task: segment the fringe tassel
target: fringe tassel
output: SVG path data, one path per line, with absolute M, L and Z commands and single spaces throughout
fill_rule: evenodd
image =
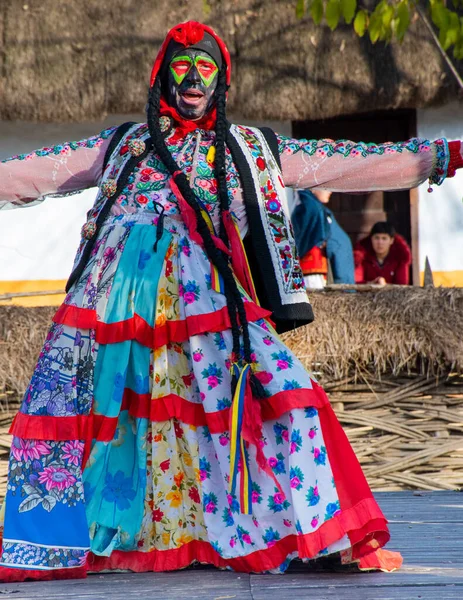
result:
M 237 363 L 233 363 L 231 368 L 232 372 L 232 378 L 237 380 L 230 417 L 230 466 L 229 491 L 232 495 L 235 494 L 238 475 L 240 471 L 240 511 L 244 514 L 251 514 L 252 506 L 251 498 L 252 488 L 249 471 L 249 463 L 245 446 L 245 441 L 242 435 L 242 431 L 244 412 L 246 400 L 246 391 L 248 387 L 248 379 L 251 369 L 250 365 L 245 365 L 241 370 Z
M 258 399 L 265 396 L 264 389 L 261 383 L 253 373 L 250 364 L 245 364 L 242 368 L 235 362 L 231 366 L 232 379 L 233 401 L 230 413 L 230 464 L 229 493 L 235 494 L 238 475 L 240 472 L 240 491 L 239 498 L 240 512 L 244 514 L 252 514 L 252 483 L 249 470 L 248 446 L 253 445 L 256 450 L 256 461 L 259 468 L 272 478 L 279 492 L 284 494 L 280 485 L 267 460 L 263 451 L 261 405 Z M 253 388 L 258 392 L 254 395 Z

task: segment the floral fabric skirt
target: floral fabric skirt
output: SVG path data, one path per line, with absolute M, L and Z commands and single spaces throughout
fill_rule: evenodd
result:
M 252 344 L 267 396 L 261 402 L 264 454 L 275 478 L 257 468 L 251 446 L 249 450 L 252 487 L 252 514 L 241 514 L 238 498 L 229 493 L 231 378 L 229 370 L 232 342 L 225 297 L 211 288 L 211 267 L 203 250 L 189 240 L 182 224 L 167 218 L 164 233 L 155 251 L 156 228 L 148 215 L 113 218 L 104 226 L 84 274 L 57 312 L 14 425 L 6 500 L 0 578 L 4 581 L 83 577 L 88 572 L 115 569 L 154 571 L 180 569 L 196 561 L 247 572 L 283 572 L 294 557 L 309 560 L 326 554 L 341 553 L 345 560 L 361 559 L 367 567 L 395 568 L 401 561 L 376 552 L 389 538 L 386 521 L 371 493 L 349 443 L 330 406 L 326 394 L 279 339 L 268 319 L 269 313 L 244 296 Z

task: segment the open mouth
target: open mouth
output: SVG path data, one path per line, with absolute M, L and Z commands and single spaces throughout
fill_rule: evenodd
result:
M 204 97 L 203 93 L 195 89 L 189 89 L 180 94 L 182 99 L 184 103 L 191 105 L 197 105 L 201 102 Z

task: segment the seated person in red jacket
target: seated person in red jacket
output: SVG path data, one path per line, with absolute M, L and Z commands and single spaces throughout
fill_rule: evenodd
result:
M 394 227 L 386 222 L 378 222 L 373 227 L 369 236 L 357 243 L 354 250 L 355 270 L 355 283 L 372 283 L 384 285 L 387 283 L 409 285 L 409 269 L 411 262 L 411 251 L 405 239 L 396 233 Z

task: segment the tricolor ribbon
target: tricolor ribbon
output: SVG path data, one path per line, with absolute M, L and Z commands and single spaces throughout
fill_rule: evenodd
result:
M 229 490 L 230 494 L 235 495 L 238 475 L 240 471 L 240 512 L 244 514 L 252 514 L 252 484 L 249 472 L 249 459 L 245 441 L 242 435 L 242 431 L 246 394 L 249 383 L 249 376 L 251 372 L 251 366 L 247 363 L 241 370 L 238 364 L 233 363 L 231 368 L 232 374 L 237 378 L 237 383 L 230 415 L 230 467 Z
M 249 469 L 249 459 L 248 450 L 252 444 L 255 449 L 254 459 L 259 469 L 263 471 L 273 480 L 278 491 L 284 495 L 283 491 L 263 452 L 262 435 L 262 420 L 260 402 L 252 395 L 250 379 L 253 375 L 251 364 L 245 364 L 242 368 L 234 361 L 231 367 L 231 374 L 237 382 L 230 412 L 230 462 L 229 493 L 233 495 L 236 491 L 238 473 L 240 477 L 240 490 L 239 497 L 240 513 L 245 514 L 252 514 L 252 482 Z
M 224 281 L 222 276 L 219 272 L 216 266 L 211 262 L 211 289 L 219 293 L 224 294 L 225 292 L 225 288 Z

